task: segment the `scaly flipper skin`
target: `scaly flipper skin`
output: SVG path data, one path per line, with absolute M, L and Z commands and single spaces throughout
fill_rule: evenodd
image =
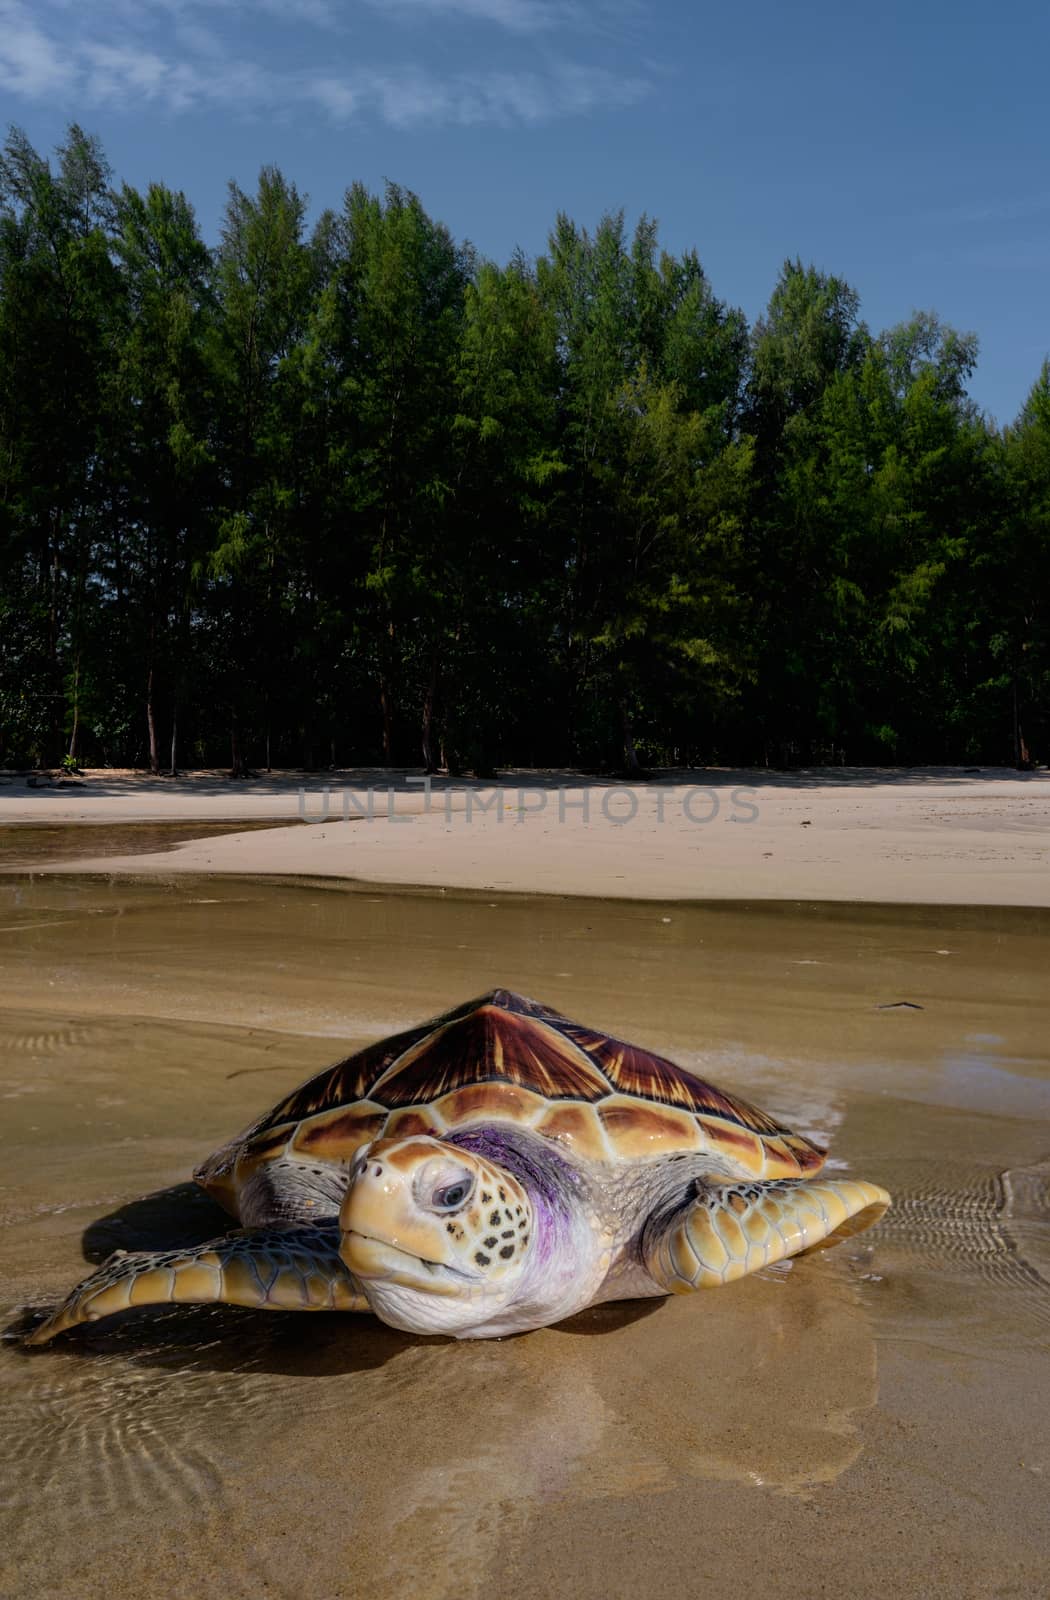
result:
M 745 1275 L 805 1251 L 835 1243 L 875 1223 L 891 1203 L 889 1195 L 877 1185 L 857 1180 L 818 1179 L 701 1187 L 696 1198 L 659 1228 L 653 1227 L 643 1246 L 647 1269 L 660 1286 L 677 1295 L 728 1284 Z
M 181 1302 L 234 1304 L 248 1307 L 308 1311 L 312 1310 L 367 1311 L 368 1304 L 339 1255 L 339 1227 L 323 1225 L 246 1230 L 190 1249 L 159 1252 L 115 1253 L 94 1273 L 78 1285 L 48 1319 L 25 1338 L 28 1345 L 42 1345 L 68 1329 L 135 1306 Z

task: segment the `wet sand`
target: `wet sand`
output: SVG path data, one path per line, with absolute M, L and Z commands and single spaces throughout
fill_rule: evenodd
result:
M 760 1591 L 771 1596 L 1042 1597 L 1050 1555 L 1044 1389 L 1050 1322 L 1050 917 L 1038 910 L 747 906 L 374 892 L 337 883 L 51 875 L 0 882 L 0 1084 L 6 1136 L 0 1223 L 4 1322 L 17 1325 L 19 1306 L 46 1304 L 113 1247 L 153 1247 L 208 1238 L 224 1220 L 185 1180 L 197 1159 L 295 1082 L 356 1045 L 502 982 L 673 1056 L 830 1142 L 833 1163 L 890 1187 L 897 1203 L 879 1228 L 780 1277 L 756 1277 L 710 1295 L 597 1309 L 553 1330 L 478 1344 L 412 1339 L 363 1318 L 184 1309 L 135 1314 L 30 1355 L 8 1342 L 0 1352 L 5 1453 L 0 1591 L 13 1596 L 360 1596 L 458 1600 L 498 1591 L 514 1600 Z
M 1050 774 L 959 770 L 818 769 L 795 773 L 703 771 L 666 773 L 656 784 L 622 785 L 567 772 L 502 774 L 500 787 L 435 780 L 429 796 L 408 773 L 355 772 L 310 779 L 285 775 L 234 784 L 214 773 L 174 781 L 96 772 L 75 789 L 31 790 L 15 783 L 0 791 L 0 824 L 30 820 L 58 822 L 227 819 L 233 829 L 239 816 L 289 823 L 303 812 L 313 827 L 281 826 L 189 842 L 167 851 L 100 858 L 85 827 L 77 870 L 336 877 L 378 884 L 654 899 L 779 899 L 1050 906 Z
M 127 822 L 92 822 L 73 828 L 67 823 L 26 821 L 4 826 L 4 812 L 0 807 L 0 870 L 19 871 L 34 868 L 51 869 L 58 864 L 77 861 L 87 854 L 95 860 L 141 854 L 158 855 L 186 842 L 220 837 L 233 832 L 246 833 L 270 827 L 267 821 L 249 820 L 214 822 L 199 820 Z

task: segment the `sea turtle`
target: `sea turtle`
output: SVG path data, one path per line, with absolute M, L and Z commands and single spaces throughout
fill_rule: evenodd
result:
M 772 1263 L 858 1232 L 882 1216 L 890 1197 L 874 1184 L 846 1178 L 817 1178 L 825 1153 L 807 1138 L 668 1061 L 571 1020 L 519 994 L 500 989 L 361 1051 L 315 1076 L 202 1164 L 195 1179 L 240 1221 L 242 1230 L 193 1249 L 114 1255 L 28 1336 L 30 1345 L 131 1306 L 175 1301 L 220 1302 L 281 1309 L 371 1311 L 397 1329 L 465 1338 L 500 1336 L 551 1324 L 597 1302 L 681 1293 L 727 1283 Z

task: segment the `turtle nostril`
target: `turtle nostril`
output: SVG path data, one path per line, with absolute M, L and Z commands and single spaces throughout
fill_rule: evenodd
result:
M 379 1179 L 383 1174 L 383 1169 L 381 1165 L 377 1164 L 374 1169 L 374 1176 Z

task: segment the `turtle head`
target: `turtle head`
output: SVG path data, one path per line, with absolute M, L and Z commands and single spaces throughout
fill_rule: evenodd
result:
M 525 1277 L 534 1230 L 533 1208 L 526 1187 L 506 1169 L 482 1156 L 435 1137 L 378 1140 L 359 1156 L 340 1212 L 341 1256 L 359 1281 L 373 1311 L 391 1326 L 422 1333 L 462 1333 L 488 1323 L 513 1301 Z

